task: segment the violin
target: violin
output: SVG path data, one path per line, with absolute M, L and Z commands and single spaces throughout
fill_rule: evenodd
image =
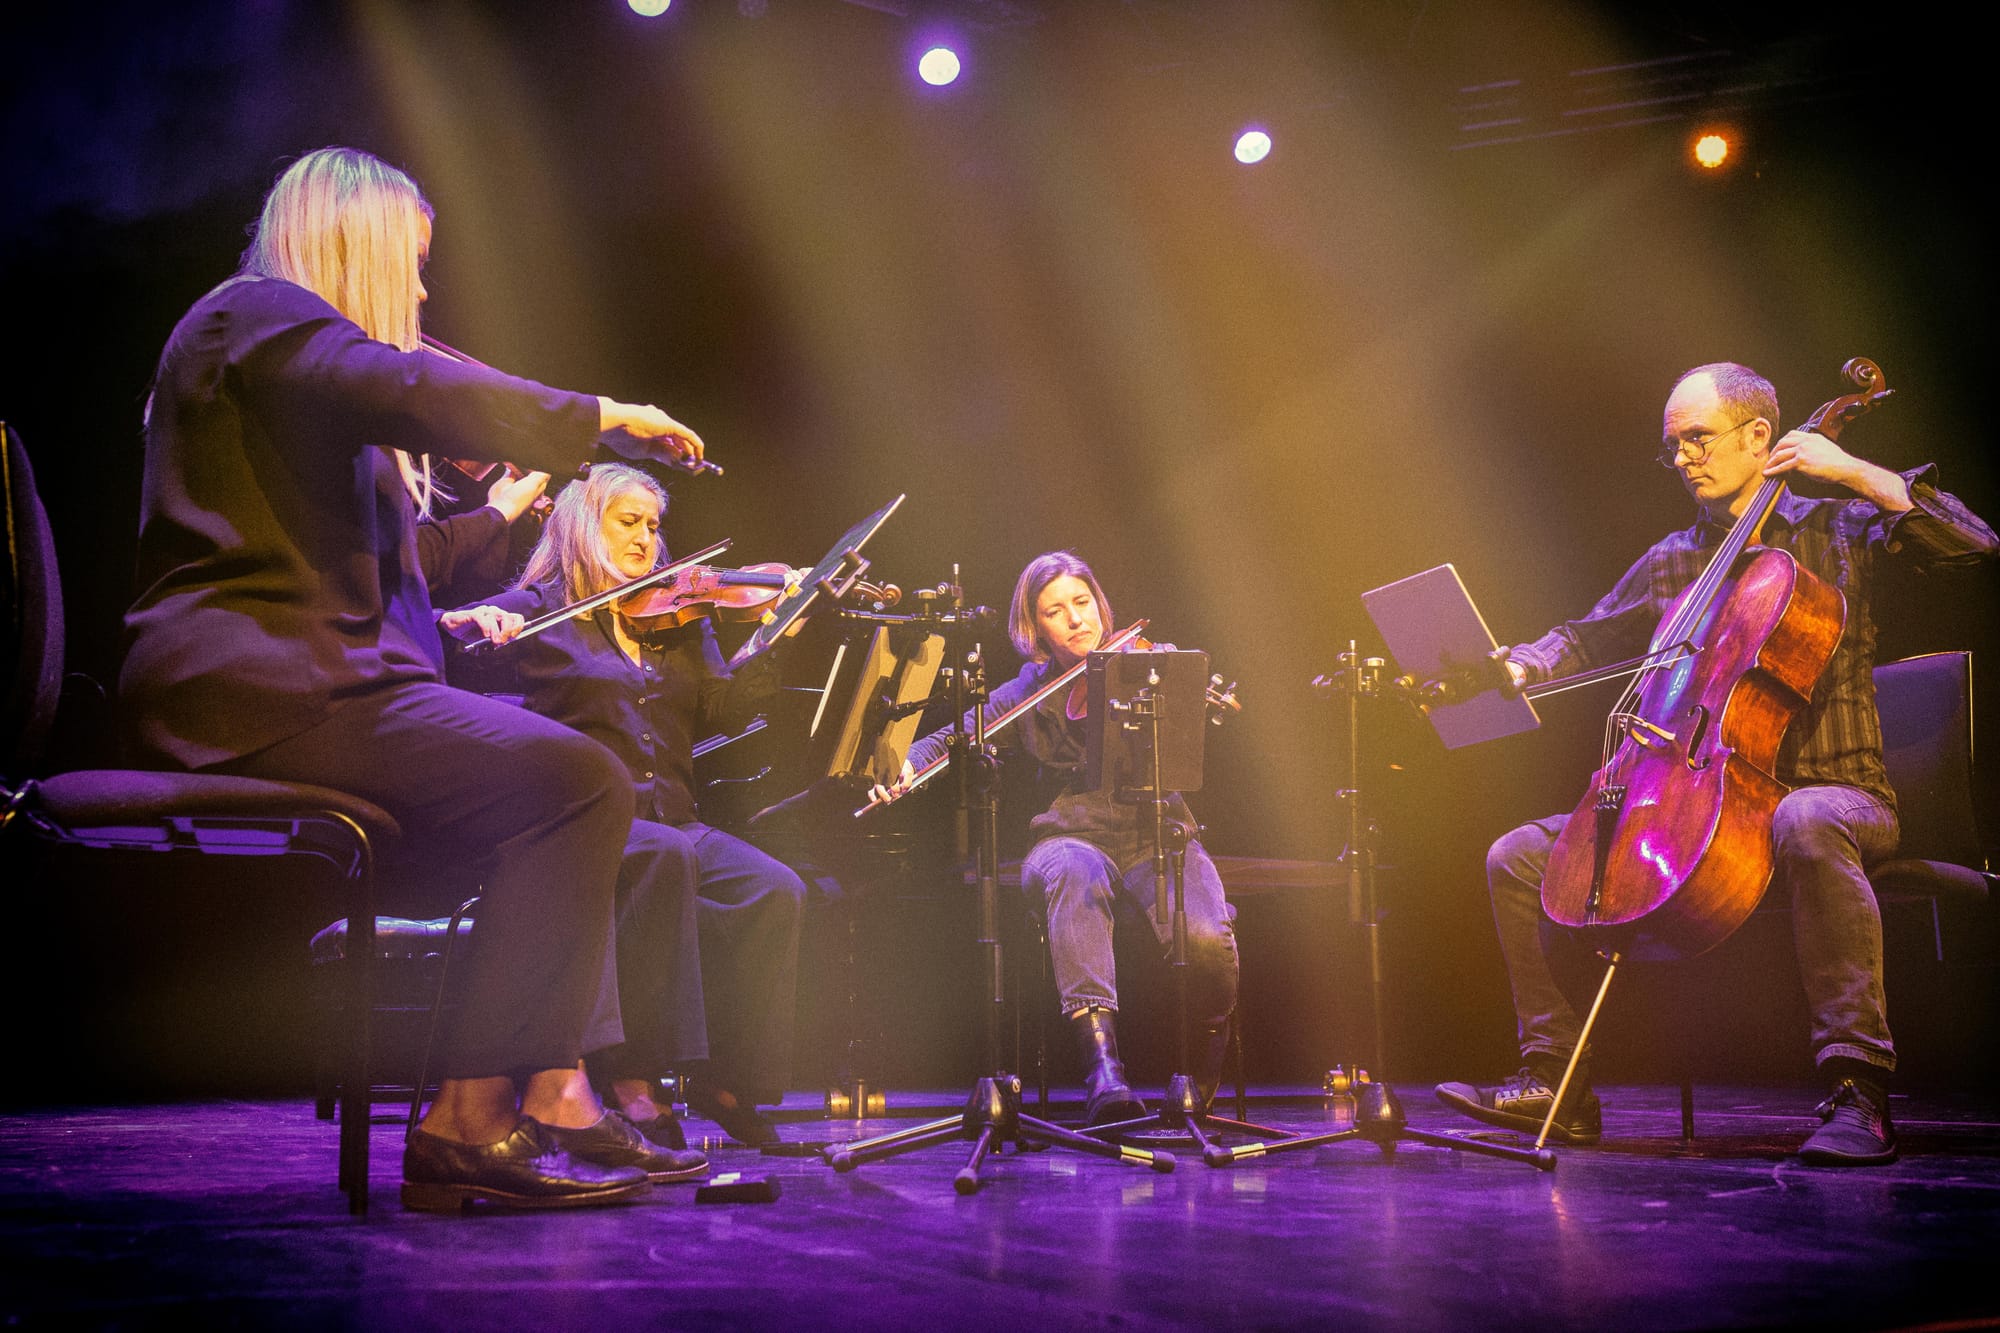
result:
M 437 461 L 456 478 L 447 496 L 462 493 L 462 487 L 483 487 L 490 489 L 499 473 L 508 480 L 517 480 L 529 474 L 526 469 L 509 462 L 461 459 L 443 459 Z M 538 525 L 545 521 L 553 509 L 554 497 L 546 490 L 535 498 L 522 517 Z
M 734 569 L 700 565 L 685 568 L 669 580 L 638 591 L 619 604 L 619 610 L 629 624 L 641 632 L 675 628 L 700 618 L 709 618 L 722 623 L 744 623 L 762 620 L 773 603 L 799 589 L 799 580 L 811 571 L 793 569 L 781 562 L 767 562 Z M 903 594 L 894 584 L 875 585 L 856 580 L 841 599 L 844 604 L 868 602 L 885 607 L 895 605 Z
M 638 594 L 651 587 L 668 581 L 684 571 L 701 565 L 729 548 L 731 541 L 724 539 L 676 562 L 671 562 L 640 577 L 588 597 L 576 601 L 527 622 L 508 643 L 517 643 L 567 621 Z M 490 641 L 482 640 L 467 645 L 467 652 L 487 651 L 493 646 Z
M 1072 692 L 1065 702 L 1065 715 L 1079 719 L 1087 714 L 1084 673 L 1089 661 L 1088 654 L 1068 668 L 1056 674 L 1013 707 L 986 724 L 985 733 L 988 739 L 1068 687 Z M 927 783 L 948 767 L 951 757 L 948 753 L 913 773 L 908 783 L 890 791 L 885 799 L 877 800 L 852 812 L 855 818 L 892 803 Z M 1223 688 L 1221 675 L 1213 675 L 1205 690 L 1211 711 L 1210 721 L 1219 724 L 1223 715 L 1240 711 L 1241 706 L 1234 696 L 1235 683 Z M 1096 651 L 1120 652 L 1153 649 L 1155 645 L 1141 636 L 1149 621 L 1141 619 L 1100 644 Z
M 758 621 L 771 604 L 797 587 L 799 572 L 780 562 L 768 562 L 735 569 L 698 565 L 683 569 L 668 580 L 635 593 L 618 604 L 620 613 L 633 628 L 648 631 L 676 628 L 697 619 L 710 618 L 720 622 Z

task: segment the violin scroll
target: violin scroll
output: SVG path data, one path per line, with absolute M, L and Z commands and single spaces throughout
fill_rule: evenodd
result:
M 1220 726 L 1227 717 L 1241 711 L 1242 706 L 1235 693 L 1239 684 L 1233 680 L 1224 686 L 1224 678 L 1220 673 L 1211 675 L 1205 691 L 1211 725 Z
M 863 606 L 879 611 L 894 607 L 900 603 L 904 592 L 896 585 L 887 583 L 878 585 L 857 579 L 840 599 L 844 605 Z

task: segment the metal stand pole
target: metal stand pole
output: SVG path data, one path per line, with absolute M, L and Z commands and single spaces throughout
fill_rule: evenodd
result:
M 1385 664 L 1380 658 L 1361 659 L 1353 641 L 1338 659 L 1339 668 L 1332 678 L 1322 677 L 1314 684 L 1346 695 L 1348 734 L 1348 788 L 1340 793 L 1347 802 L 1348 843 L 1341 856 L 1348 872 L 1350 918 L 1361 921 L 1366 931 L 1375 1068 L 1372 1080 L 1355 1083 L 1355 1122 L 1352 1127 L 1327 1133 L 1303 1136 L 1270 1147 L 1270 1151 L 1319 1146 L 1358 1138 L 1377 1145 L 1387 1155 L 1392 1155 L 1397 1142 L 1409 1141 L 1525 1162 L 1545 1171 L 1554 1169 L 1556 1154 L 1541 1145 L 1523 1149 L 1410 1127 L 1398 1098 L 1385 1079 L 1384 977 L 1381 960 L 1380 925 L 1373 847 L 1373 827 L 1363 807 L 1359 733 L 1362 699 L 1383 697 Z

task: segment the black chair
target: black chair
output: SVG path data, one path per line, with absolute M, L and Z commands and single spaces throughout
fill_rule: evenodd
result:
M 455 950 L 464 948 L 474 923 L 468 914 L 477 897 L 460 906 L 450 918 L 415 918 L 380 914 L 375 919 L 370 1088 L 370 1104 L 408 1099 L 412 1105 L 411 1126 L 431 1088 L 430 1075 L 438 1034 L 451 1003 L 449 985 Z M 331 1121 L 346 1074 L 344 1060 L 336 1059 L 348 1021 L 347 920 L 341 916 L 316 933 L 308 945 L 315 1013 L 320 1030 L 315 1065 L 315 1108 L 318 1118 Z
M 12 427 L 0 426 L 5 435 L 4 468 L 6 563 L 4 578 L 7 685 L 3 719 L 6 769 L 0 776 L 0 849 L 11 863 L 21 859 L 18 835 L 75 853 L 168 853 L 197 866 L 201 857 L 245 855 L 319 859 L 333 864 L 341 875 L 352 966 L 348 970 L 337 1180 L 355 1214 L 365 1213 L 368 1193 L 369 1065 L 376 860 L 401 835 L 395 820 L 372 804 L 344 793 L 306 785 L 207 774 L 121 770 L 82 770 L 36 777 L 63 681 L 63 604 L 52 536 L 25 451 Z
M 1934 956 L 1944 961 L 1944 912 L 1947 905 L 1988 903 L 2000 888 L 2000 876 L 1993 873 L 1975 808 L 1972 654 L 1950 650 L 1879 664 L 1874 674 L 1887 774 L 1897 796 L 1901 836 L 1897 857 L 1871 867 L 1867 873 L 1880 905 L 1917 904 L 1930 909 Z M 1693 1139 L 1692 1077 L 1684 1074 L 1681 1089 L 1682 1138 Z M 1769 898 L 1759 912 L 1784 910 L 1783 902 Z
M 1869 878 L 1882 902 L 1925 900 L 1931 909 L 1935 955 L 1944 958 L 1941 904 L 1988 902 L 2000 886 L 2000 876 L 1993 873 L 1975 807 L 1972 654 L 1962 650 L 1908 658 L 1879 666 L 1874 673 L 1888 775 L 1897 794 L 1902 835 L 1897 857 L 1870 869 Z

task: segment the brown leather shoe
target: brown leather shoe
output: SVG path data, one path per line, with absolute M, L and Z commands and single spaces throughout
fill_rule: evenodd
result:
M 708 1160 L 699 1150 L 665 1148 L 650 1141 L 623 1113 L 608 1109 L 596 1124 L 582 1128 L 546 1127 L 553 1141 L 575 1158 L 604 1167 L 637 1167 L 656 1184 L 700 1178 L 708 1173 Z
M 608 1167 L 572 1160 L 541 1123 L 524 1115 L 508 1137 L 492 1145 L 463 1144 L 418 1130 L 411 1131 L 405 1147 L 401 1199 L 406 1209 L 451 1213 L 480 1204 L 509 1209 L 546 1209 L 587 1206 L 624 1201 L 649 1193 L 650 1182 L 646 1172 L 627 1166 Z

